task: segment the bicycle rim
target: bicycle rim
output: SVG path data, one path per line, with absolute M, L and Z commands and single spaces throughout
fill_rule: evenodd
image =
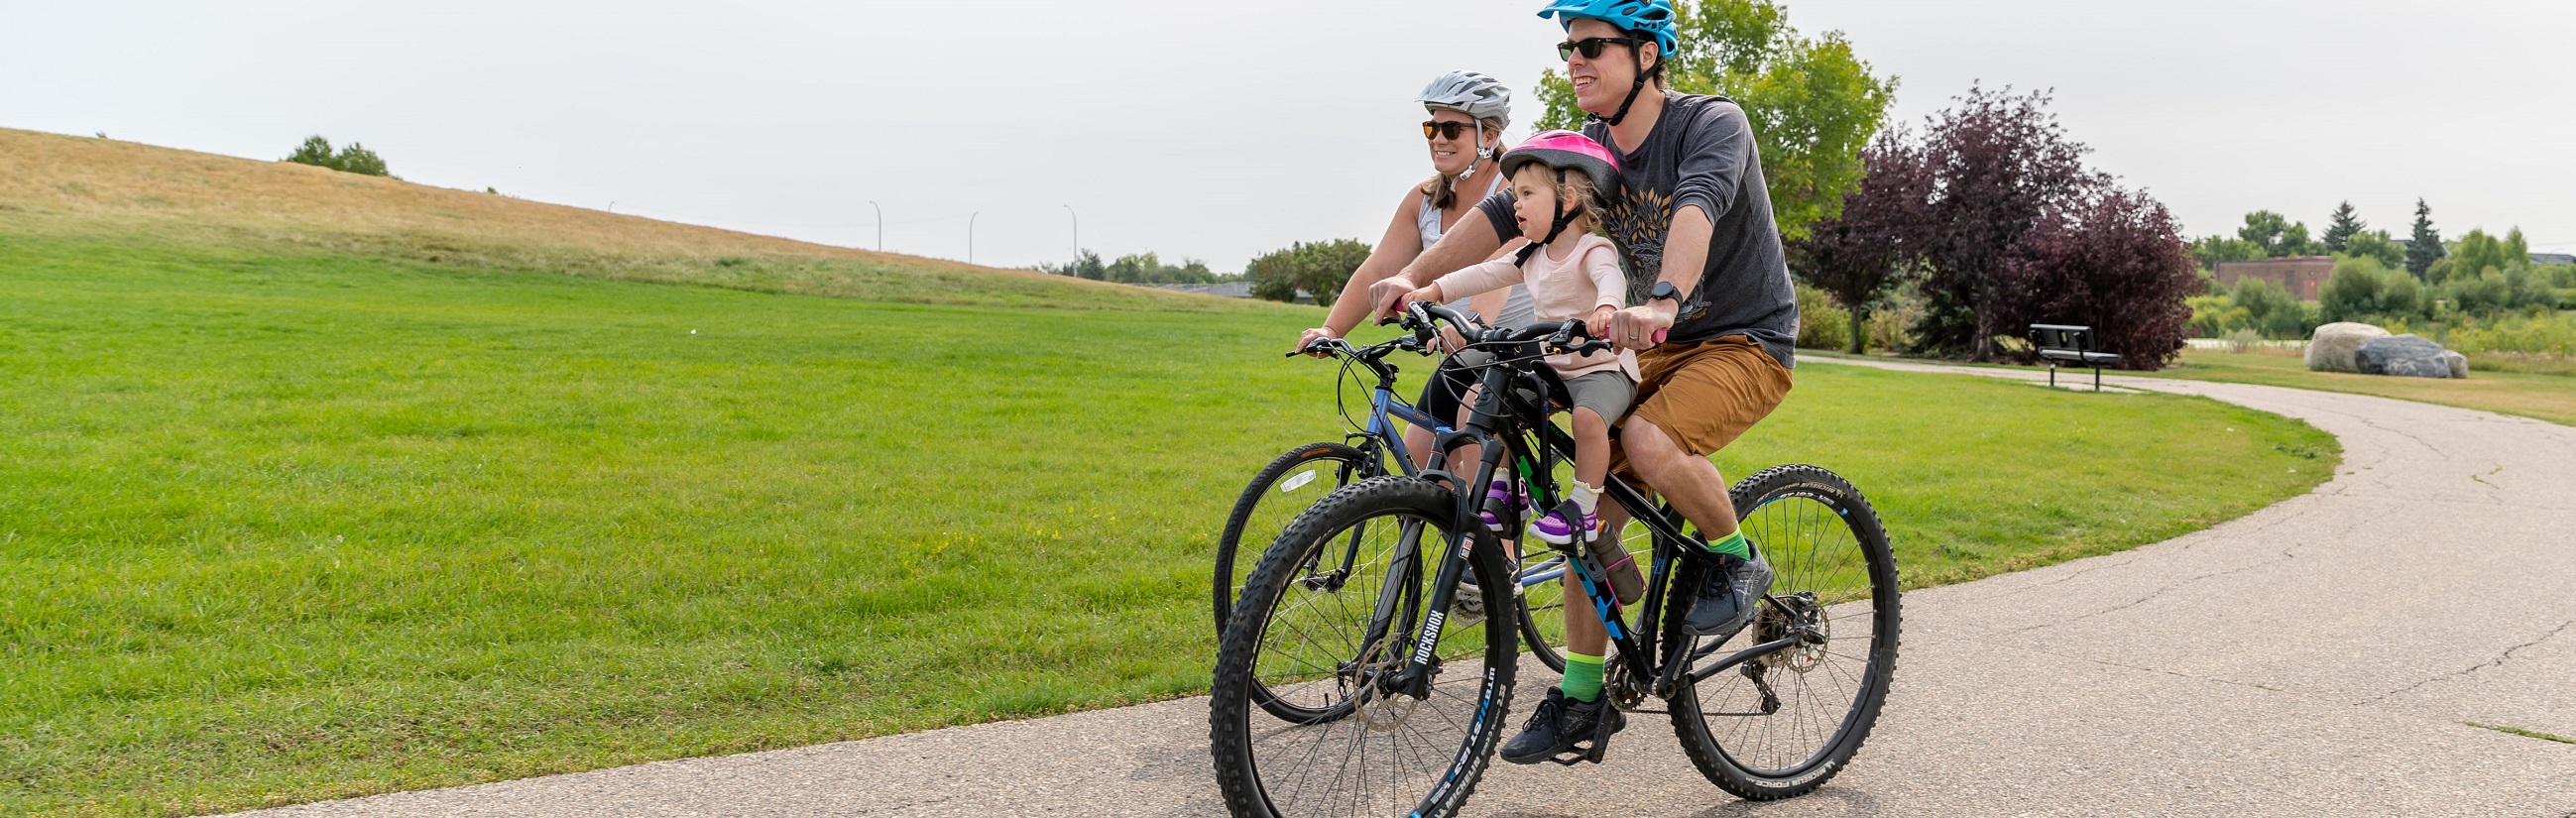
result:
M 1838 771 L 1858 749 L 1873 725 L 1893 675 L 1900 615 L 1897 576 L 1884 532 L 1860 492 L 1829 472 L 1810 466 L 1785 466 L 1758 473 L 1737 486 L 1741 530 L 1765 553 L 1777 576 L 1757 621 L 1703 660 L 1792 635 L 1802 625 L 1820 632 L 1822 643 L 1792 646 L 1686 686 L 1672 698 L 1675 727 L 1687 753 L 1715 783 L 1744 798 L 1782 798 L 1810 790 Z
M 1371 474 L 1360 450 L 1340 443 L 1317 442 L 1285 451 L 1258 472 L 1239 497 L 1222 531 L 1214 555 L 1214 581 L 1211 595 L 1214 625 L 1220 638 L 1236 600 L 1236 595 L 1259 560 L 1260 550 L 1275 540 L 1291 520 L 1334 490 Z M 1241 546 L 1245 542 L 1253 543 L 1249 552 Z

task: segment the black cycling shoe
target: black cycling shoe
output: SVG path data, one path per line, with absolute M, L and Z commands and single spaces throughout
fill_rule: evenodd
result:
M 1772 586 L 1775 574 L 1764 555 L 1757 548 L 1751 561 L 1724 555 L 1718 557 L 1718 569 L 1709 574 L 1683 624 L 1685 631 L 1695 636 L 1730 638 L 1751 622 L 1758 608 L 1759 602 Z
M 1606 695 L 1592 702 L 1581 702 L 1566 697 L 1560 688 L 1551 687 L 1525 727 L 1502 747 L 1499 754 L 1505 761 L 1517 764 L 1533 764 L 1551 760 L 1570 765 L 1578 761 L 1600 761 L 1610 736 L 1625 727 L 1624 714 L 1610 705 Z M 1579 754 L 1559 759 L 1561 754 L 1580 750 Z

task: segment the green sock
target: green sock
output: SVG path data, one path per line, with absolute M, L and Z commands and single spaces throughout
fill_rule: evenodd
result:
M 1563 678 L 1560 688 L 1568 698 L 1589 703 L 1598 699 L 1602 688 L 1604 669 L 1604 657 L 1586 655 L 1569 651 L 1565 654 L 1566 664 Z
M 1750 547 L 1739 530 L 1709 544 L 1709 548 L 1712 552 L 1749 560 L 1752 556 Z

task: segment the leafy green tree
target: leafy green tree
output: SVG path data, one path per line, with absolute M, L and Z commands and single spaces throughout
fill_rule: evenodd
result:
M 2259 210 L 2245 215 L 2243 225 L 2237 232 L 2237 237 L 2261 248 L 2267 257 L 2278 254 L 2273 250 L 2281 243 L 2282 234 L 2289 228 L 2289 221 L 2282 213 L 2266 210 Z
M 2199 261 L 2202 268 L 2214 271 L 2218 264 L 2225 262 L 2260 260 L 2269 256 L 2263 246 L 2243 239 L 2223 236 L 2207 236 L 2191 244 L 2191 252 Z
M 2322 237 L 2322 242 L 2326 251 L 2330 253 L 2346 253 L 2350 238 L 2367 229 L 2366 223 L 2358 217 L 2355 208 L 2347 201 L 2343 201 L 2330 216 L 2330 222 Z
M 298 148 L 282 161 L 318 166 L 346 172 L 375 176 L 390 176 L 385 162 L 379 155 L 357 143 L 350 143 L 335 152 L 327 139 L 319 135 L 309 136 Z
M 1865 171 L 1860 153 L 1882 126 L 1897 83 L 1896 78 L 1875 76 L 1839 31 L 1805 38 L 1787 23 L 1784 9 L 1772 0 L 1706 0 L 1700 3 L 1675 2 L 1679 47 L 1666 66 L 1666 84 L 1683 93 L 1724 95 L 1740 104 L 1752 122 L 1775 218 L 1785 238 L 1802 236 L 1810 223 L 1839 214 L 1845 194 L 1857 188 Z M 1537 95 L 1546 109 L 1537 127 L 1576 129 L 1585 121 L 1569 81 L 1558 70 L 1548 70 L 1539 81 Z
M 314 135 L 309 137 L 292 153 L 282 161 L 332 168 L 333 148 L 324 136 Z
M 1057 265 L 1041 263 L 1037 268 L 1042 272 L 1055 275 L 1062 275 L 1092 280 L 1104 280 L 1106 271 L 1106 266 L 1096 252 L 1084 248 L 1073 261 L 1063 265 Z
M 2406 245 L 2406 269 L 2420 280 L 2426 280 L 2433 264 L 2448 254 L 2440 236 L 2431 221 L 2429 206 L 2425 201 L 2419 198 L 2410 237 Z
M 1365 243 L 1347 238 L 1324 242 L 1301 243 L 1257 257 L 1247 264 L 1246 277 L 1253 283 L 1252 294 L 1256 298 L 1285 302 L 1293 301 L 1300 290 L 1310 293 L 1320 305 L 1335 300 L 1353 272 L 1367 257 L 1371 248 Z
M 2244 226 L 2239 229 L 2237 238 L 2260 247 L 2266 258 L 2313 254 L 2318 251 L 2315 243 L 2310 240 L 2309 231 L 2304 223 L 2292 222 L 2279 212 L 2260 210 L 2246 215 Z
M 2396 241 L 2384 230 L 2373 230 L 2354 233 L 2347 239 L 2345 249 L 2337 255 L 2372 258 L 2378 260 L 2386 269 L 2402 269 L 2406 262 L 2406 246 Z
M 2508 255 L 2506 243 L 2478 229 L 2473 229 L 2463 235 L 2452 250 L 2450 276 L 2475 278 L 2492 269 L 2501 275 L 2505 268 L 2517 261 L 2527 261 L 2527 253 L 2520 260 Z
M 373 176 L 390 176 L 386 163 L 380 156 L 355 141 L 342 147 L 335 157 L 335 169 L 347 172 Z
M 2504 240 L 2504 250 L 2506 255 L 2511 262 L 2529 264 L 2531 259 L 2528 243 L 2519 227 L 2515 226 L 2509 230 L 2508 234 Z

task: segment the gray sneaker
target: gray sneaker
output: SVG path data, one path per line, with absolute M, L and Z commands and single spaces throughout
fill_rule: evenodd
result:
M 1685 619 L 1684 629 L 1693 636 L 1730 638 L 1750 623 L 1762 598 L 1772 586 L 1775 573 L 1757 546 L 1750 561 L 1724 555 L 1718 557 L 1719 569 L 1710 573 Z

